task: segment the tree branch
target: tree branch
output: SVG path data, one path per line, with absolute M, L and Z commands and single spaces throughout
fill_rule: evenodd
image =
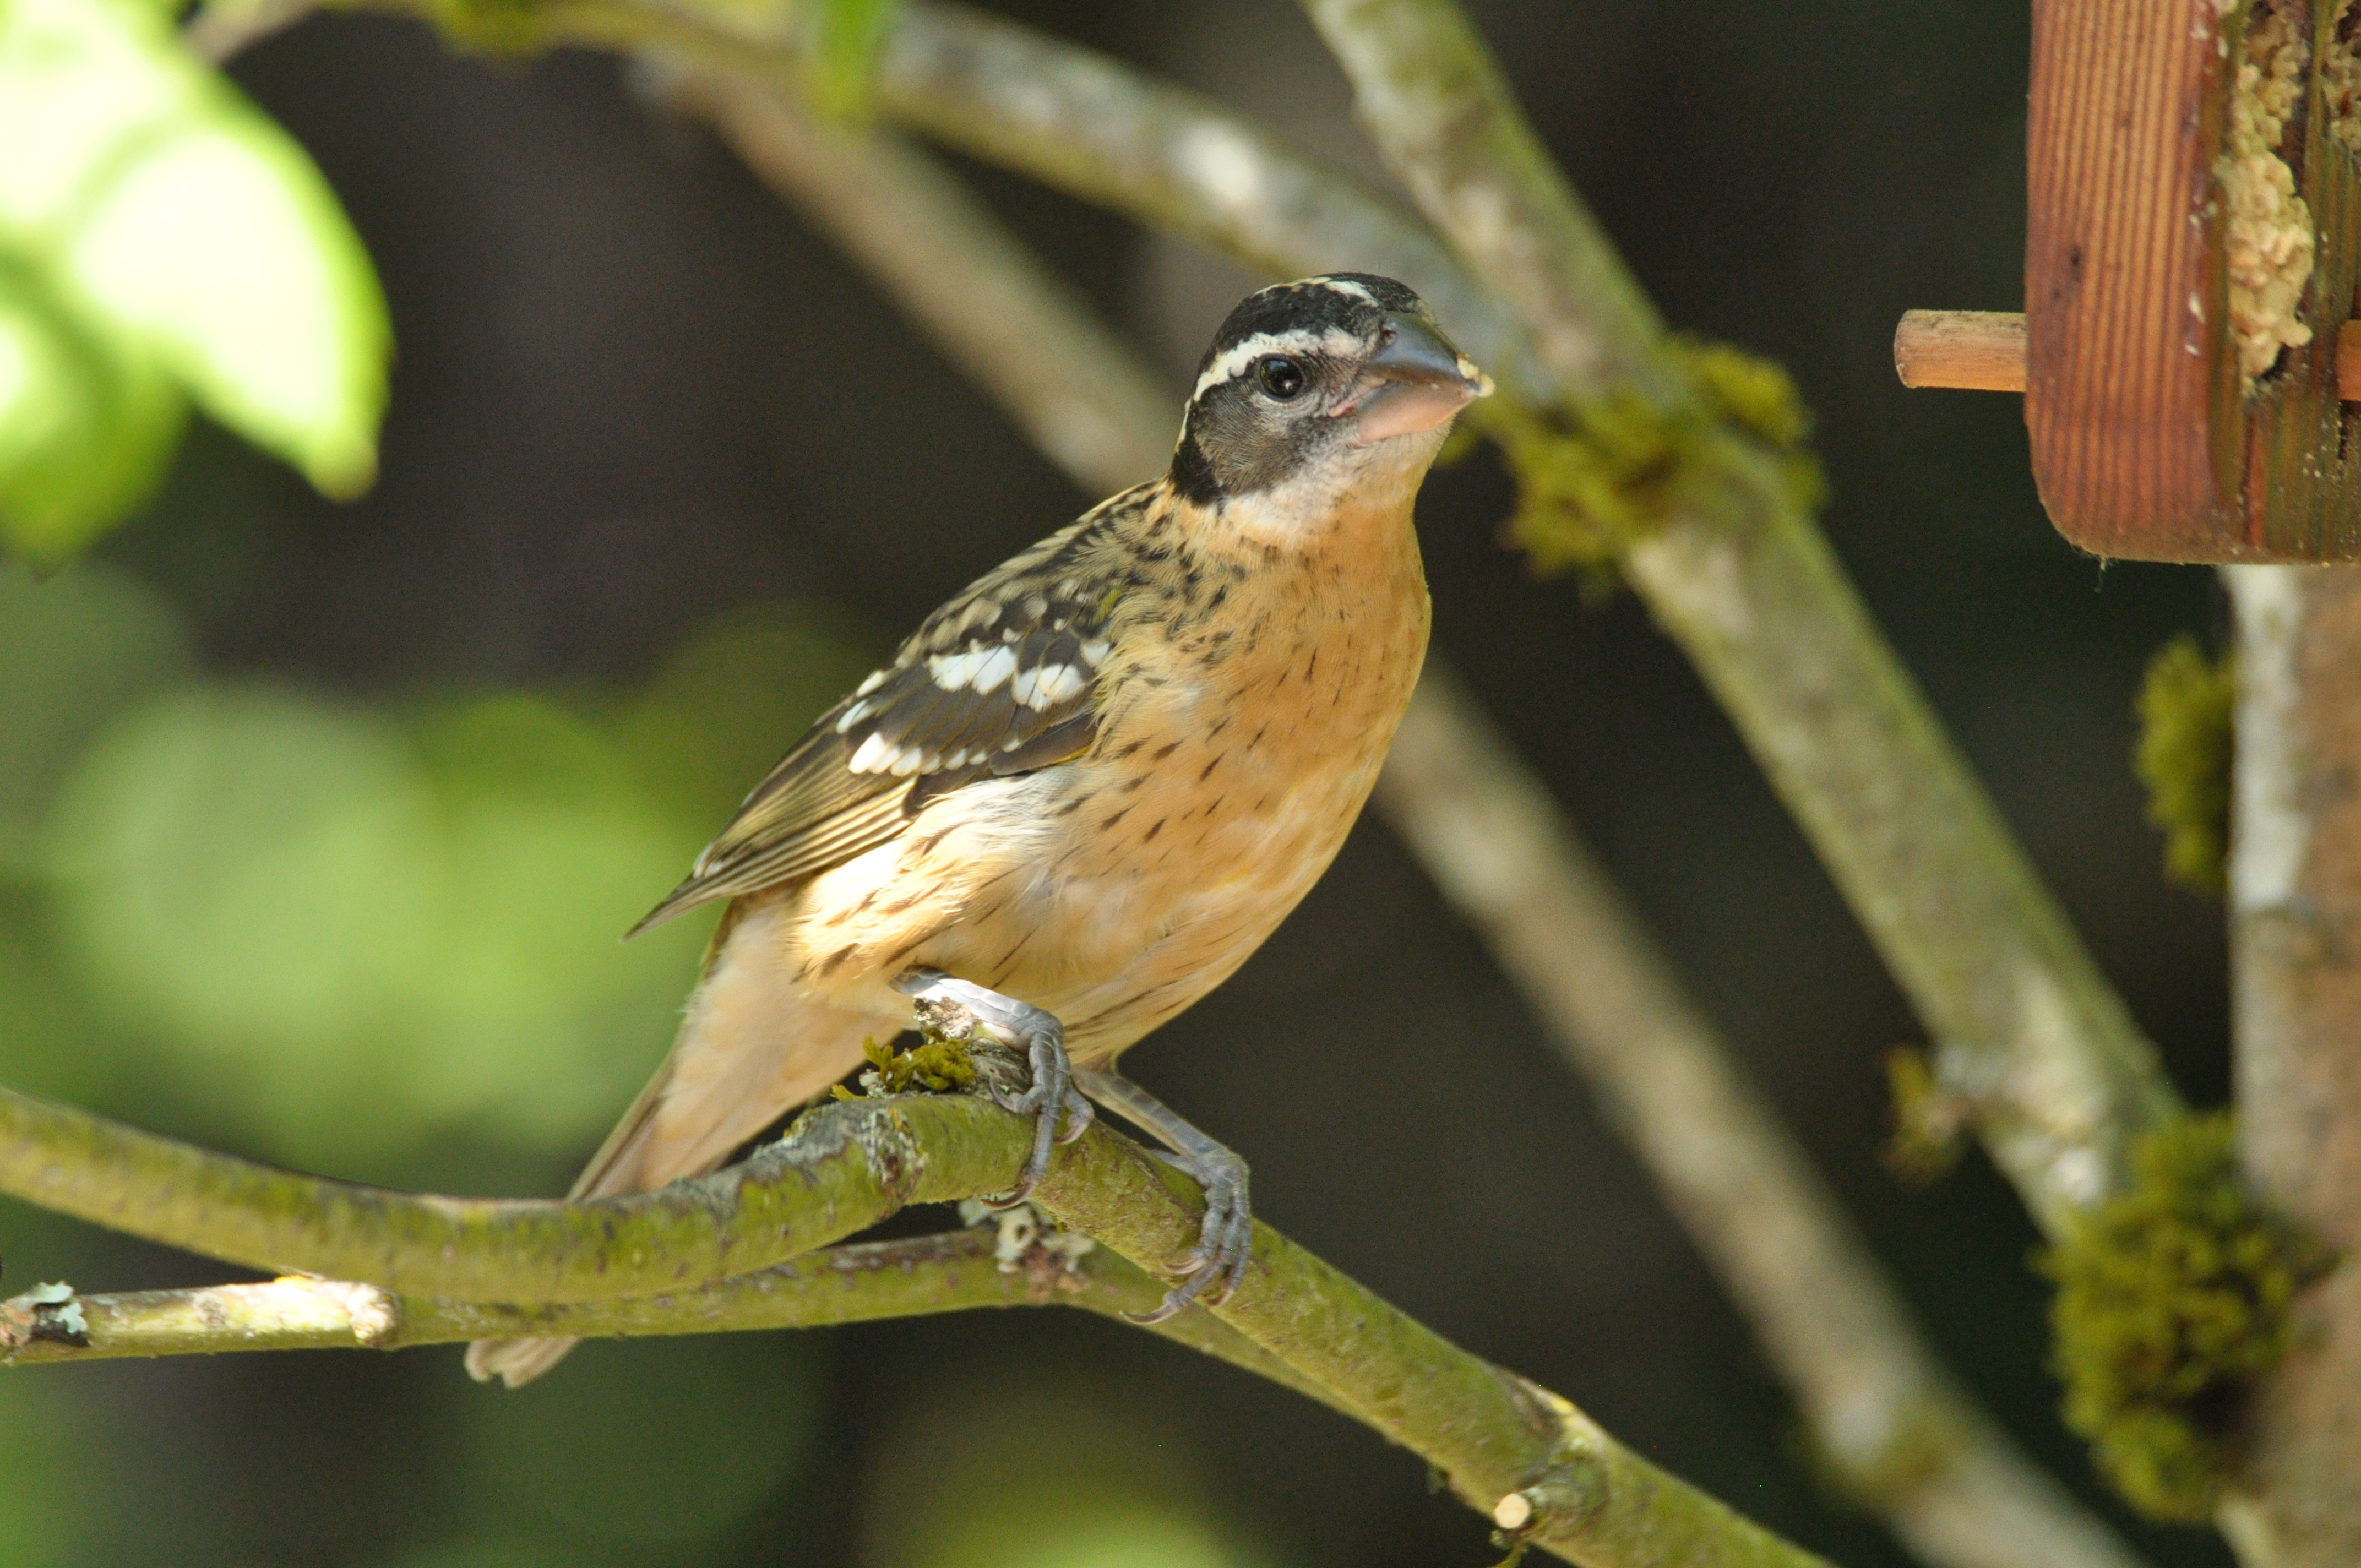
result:
M 930 1098 L 828 1107 L 800 1121 L 786 1138 L 714 1175 L 650 1192 L 579 1203 L 420 1196 L 283 1172 L 0 1088 L 0 1190 L 96 1224 L 251 1267 L 363 1280 L 401 1294 L 488 1301 L 599 1301 L 642 1296 L 754 1272 L 866 1228 L 912 1202 L 953 1201 L 1005 1187 L 1016 1163 L 1005 1117 L 973 1101 Z
M 909 1202 L 959 1200 L 1002 1189 L 1026 1156 L 1030 1124 L 974 1097 L 927 1096 L 822 1105 L 801 1118 L 785 1140 L 718 1176 L 631 1198 L 578 1203 L 507 1202 L 401 1194 L 274 1170 L 0 1090 L 0 1190 L 159 1242 L 250 1264 L 350 1277 L 390 1294 L 511 1302 L 473 1312 L 457 1334 L 627 1321 L 643 1328 L 681 1308 L 677 1293 L 716 1285 L 766 1254 L 882 1219 Z M 1622 1447 L 1563 1398 L 1454 1346 L 1267 1227 L 1258 1225 L 1246 1283 L 1213 1315 L 1323 1391 L 1325 1401 L 1423 1456 L 1474 1506 L 1490 1512 L 1515 1495 L 1532 1542 L 1597 1568 L 1686 1562 L 1808 1568 L 1820 1563 Z M 1034 1199 L 1038 1208 L 1152 1272 L 1170 1276 L 1197 1241 L 1203 1205 L 1192 1181 L 1099 1125 L 1059 1153 Z M 337 1309 L 283 1291 L 242 1302 L 258 1331 L 300 1316 L 312 1332 Z M 313 1287 L 342 1297 L 343 1333 L 380 1332 L 387 1299 L 349 1286 Z M 545 1315 L 539 1309 L 580 1303 L 598 1310 Z
M 2130 1568 L 2137 1560 L 2015 1447 L 1940 1368 L 1841 1211 L 1768 1109 L 1730 1062 L 1730 1053 L 1534 778 L 1433 653 L 1378 789 L 1377 805 L 1538 1012 L 1570 1063 L 1594 1082 L 1795 1393 L 1817 1445 L 1856 1496 L 1877 1508 L 1923 1559 L 1952 1568 Z M 824 126 L 780 90 L 721 73 L 690 71 L 664 78 L 667 101 L 708 116 L 747 162 L 866 267 L 918 327 L 1024 429 L 1055 429 L 1070 402 L 1107 412 L 1107 435 L 1073 458 L 1049 451 L 1086 490 L 1114 490 L 1161 457 L 1171 400 L 1125 345 L 932 160 L 887 137 Z M 939 262 L 945 254 L 963 257 L 953 290 Z M 976 327 L 978 295 L 991 301 L 989 332 Z
M 2246 1473 L 2221 1512 L 2225 1531 L 2249 1568 L 2340 1568 L 2361 1558 L 2361 795 L 2354 783 L 2361 757 L 2361 571 L 2352 567 L 2237 566 L 2224 570 L 2238 616 L 2239 654 L 2233 847 L 2229 880 L 2235 978 L 2235 1069 L 2242 1161 L 2247 1179 L 2272 1207 L 2301 1223 L 2339 1255 L 2335 1267 L 2297 1299 L 2295 1345 L 2255 1400 Z
M 76 1297 L 85 1326 L 80 1344 L 64 1336 L 35 1337 L 13 1347 L 0 1341 L 0 1365 L 311 1349 L 392 1349 L 530 1334 L 624 1337 L 828 1326 L 986 1308 L 1059 1305 L 1120 1319 L 1155 1308 L 1167 1288 L 1118 1255 L 1096 1247 L 1078 1256 L 1039 1240 L 1007 1252 L 995 1227 L 986 1226 L 909 1239 L 830 1247 L 745 1277 L 653 1297 L 531 1306 L 399 1297 L 373 1286 L 299 1276 L 247 1284 Z M 1153 1332 L 1337 1409 L 1333 1395 L 1208 1314 L 1191 1312 L 1153 1327 Z

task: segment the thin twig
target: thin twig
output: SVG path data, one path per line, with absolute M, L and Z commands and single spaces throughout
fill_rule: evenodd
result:
M 308 1349 L 396 1349 L 532 1333 L 619 1337 L 815 1327 L 989 1308 L 1060 1305 L 1122 1320 L 1157 1306 L 1167 1288 L 1119 1255 L 1099 1247 L 1080 1255 L 1036 1241 L 1005 1255 L 996 1226 L 828 1248 L 749 1276 L 661 1296 L 528 1307 L 397 1296 L 373 1286 L 298 1275 L 247 1284 L 74 1297 L 83 1328 L 77 1336 L 49 1335 L 0 1350 L 0 1365 Z M 1187 1313 L 1153 1327 L 1161 1335 L 1328 1404 L 1328 1392 L 1207 1313 Z
M 1951 1568 L 2127 1568 L 2137 1560 L 2015 1447 L 1939 1367 L 1840 1209 L 1770 1111 L 1730 1063 L 1730 1053 L 1532 774 L 1433 654 L 1395 745 L 1375 801 L 1459 912 L 1481 933 L 1573 1065 L 1597 1084 L 1686 1226 L 1718 1270 L 1796 1396 L 1819 1449 L 1855 1495 L 1884 1515 L 1925 1560 Z M 668 77 L 670 102 L 708 115 L 754 170 L 854 255 L 917 326 L 1025 429 L 1054 428 L 1071 400 L 1110 412 L 1099 461 L 1050 452 L 1085 489 L 1115 489 L 1159 455 L 1171 400 L 1126 346 L 933 161 L 885 136 L 826 128 L 776 88 L 709 71 Z M 975 331 L 973 300 L 992 301 L 993 333 Z

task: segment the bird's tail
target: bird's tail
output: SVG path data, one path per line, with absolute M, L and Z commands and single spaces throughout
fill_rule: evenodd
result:
M 783 977 L 776 936 L 785 907 L 776 901 L 751 908 L 742 901 L 730 908 L 715 936 L 673 1050 L 575 1183 L 568 1198 L 582 1199 L 646 1190 L 715 1170 L 741 1145 L 786 1112 L 814 1098 L 860 1062 L 864 1037 L 895 1032 L 895 1022 L 825 1004 Z M 497 1377 L 514 1388 L 550 1370 L 577 1343 L 572 1337 L 473 1341 L 465 1365 L 478 1382 Z

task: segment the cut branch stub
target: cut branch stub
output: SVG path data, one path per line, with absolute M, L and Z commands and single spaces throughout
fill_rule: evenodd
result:
M 2056 527 L 2071 543 L 2100 556 L 2189 562 L 2361 559 L 2361 408 L 2343 401 L 2342 365 L 2361 366 L 2361 341 L 2350 336 L 2361 244 L 2361 66 L 2355 61 L 2355 0 L 2034 0 L 2023 389 L 2038 491 Z M 1907 384 L 2008 389 L 1992 353 L 1955 365 L 1930 338 L 1929 313 L 1912 313 L 1896 336 L 1897 364 Z

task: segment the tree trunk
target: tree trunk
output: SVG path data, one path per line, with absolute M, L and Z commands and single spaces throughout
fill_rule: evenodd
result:
M 2342 1259 L 2298 1300 L 2299 1343 L 2257 1400 L 2252 1456 L 2223 1521 L 2248 1568 L 2348 1568 L 2361 1561 L 2361 568 L 2254 566 L 2224 571 L 2237 608 L 2241 645 L 2230 911 L 2235 967 L 2235 1080 L 2243 1167 L 2265 1200 L 2313 1230 Z

